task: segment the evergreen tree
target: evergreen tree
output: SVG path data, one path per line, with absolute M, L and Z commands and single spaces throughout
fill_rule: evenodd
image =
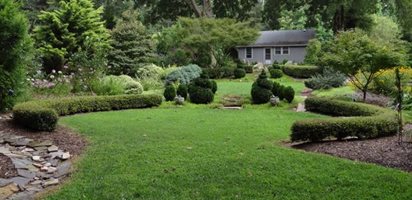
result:
M 28 21 L 25 15 L 21 11 L 19 5 L 12 0 L 0 0 L 0 75 L 0 111 L 7 109 L 12 107 L 16 97 L 22 90 L 25 77 L 25 62 L 27 58 L 31 43 L 28 33 Z
M 122 18 L 118 21 L 116 26 L 112 32 L 112 46 L 113 48 L 110 52 L 108 57 L 109 61 L 109 66 L 111 66 L 110 73 L 115 74 L 120 74 L 135 75 L 136 70 L 141 66 L 143 66 L 151 61 L 154 56 L 154 52 L 155 46 L 151 39 L 151 36 L 147 32 L 145 27 L 138 19 L 139 16 L 137 12 L 133 10 L 128 10 L 123 13 Z
M 109 34 L 100 16 L 103 10 L 102 8 L 95 9 L 91 0 L 62 0 L 55 7 L 48 11 L 42 11 L 39 17 L 39 24 L 35 29 L 35 35 L 39 49 L 42 53 L 43 65 L 46 71 L 49 72 L 54 69 L 57 70 L 61 70 L 63 66 L 71 57 L 73 55 L 81 51 L 86 52 L 87 55 L 93 57 L 96 52 L 100 52 L 109 47 Z

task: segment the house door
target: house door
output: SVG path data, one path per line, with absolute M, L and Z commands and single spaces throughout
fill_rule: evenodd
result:
M 271 48 L 266 48 L 265 51 L 265 64 L 272 64 L 272 59 Z

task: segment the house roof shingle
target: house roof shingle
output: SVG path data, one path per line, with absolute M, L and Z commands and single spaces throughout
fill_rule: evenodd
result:
M 267 31 L 262 31 L 260 32 L 260 36 L 254 44 L 242 46 L 240 47 L 256 47 L 279 46 L 307 46 L 308 42 L 315 37 L 315 30 L 311 29 L 307 29 L 309 30 L 289 30 Z

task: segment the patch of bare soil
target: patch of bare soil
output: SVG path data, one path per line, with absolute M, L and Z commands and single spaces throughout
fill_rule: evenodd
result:
M 15 167 L 10 158 L 2 154 L 0 154 L 0 178 L 7 179 L 7 178 L 16 177 L 17 175 L 17 171 L 15 168 Z
M 358 161 L 378 164 L 387 167 L 395 168 L 410 172 L 412 172 L 412 143 L 403 143 L 399 144 L 397 136 L 390 137 L 366 140 L 332 141 L 328 141 L 316 143 L 292 144 L 291 147 L 313 152 L 322 153 Z
M 70 152 L 70 154 L 75 155 L 80 155 L 86 147 L 87 143 L 86 139 L 68 128 L 64 127 L 58 126 L 56 130 L 52 132 L 35 132 L 19 127 L 13 123 L 13 121 L 3 115 L 0 121 L 0 131 L 6 133 L 14 134 L 15 135 L 22 136 L 39 141 L 44 141 L 49 140 L 53 142 L 53 144 L 57 146 L 62 150 Z

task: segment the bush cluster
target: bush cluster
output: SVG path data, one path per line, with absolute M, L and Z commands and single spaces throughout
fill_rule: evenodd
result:
M 187 85 L 183 84 L 180 84 L 177 89 L 177 95 L 178 95 L 186 99 L 187 99 L 188 95 L 188 89 Z
M 294 100 L 295 94 L 295 93 L 294 89 L 290 86 L 284 86 L 279 83 L 275 81 L 273 84 L 272 90 L 272 94 L 277 97 L 281 100 L 285 100 L 289 103 L 290 103 Z
M 330 68 L 325 68 L 322 74 L 317 74 L 313 76 L 309 80 L 305 81 L 305 86 L 307 87 L 315 90 L 320 89 L 327 89 L 341 87 L 344 83 L 347 77 L 343 74 Z
M 253 102 L 253 103 L 258 104 L 263 104 L 268 103 L 272 95 L 273 82 L 269 81 L 267 75 L 265 71 L 262 71 L 257 80 L 253 83 L 252 88 L 251 94 Z
M 194 79 L 198 78 L 202 72 L 202 69 L 197 65 L 192 64 L 190 65 L 184 66 L 179 69 L 172 72 L 166 76 L 165 81 L 168 82 L 176 82 L 178 81 L 183 84 L 188 84 Z
M 387 136 L 395 134 L 398 128 L 398 124 L 396 118 L 396 113 L 386 109 L 370 105 L 323 98 L 312 97 L 305 100 L 306 109 L 309 111 L 335 116 L 346 116 L 342 118 L 314 119 L 298 121 L 293 124 L 291 138 L 292 141 L 320 141 L 329 137 L 334 137 L 340 140 L 350 136 L 354 136 L 363 139 Z
M 127 109 L 146 108 L 160 105 L 162 102 L 162 97 L 158 95 L 122 95 L 118 96 L 97 96 L 75 97 L 59 99 L 54 99 L 38 101 L 32 101 L 19 104 L 13 108 L 13 119 L 17 124 L 36 131 L 51 131 L 55 129 L 58 121 L 58 116 L 62 116 L 81 113 Z
M 217 85 L 215 81 L 211 81 L 207 75 L 208 74 L 203 74 L 198 78 L 192 81 L 192 82 L 189 86 L 188 90 L 191 102 L 197 104 L 207 104 L 213 102 L 214 98 L 214 95 L 217 90 Z
M 282 68 L 282 69 L 285 74 L 295 78 L 310 78 L 315 75 L 322 72 L 321 68 L 317 66 L 312 66 L 294 65 L 284 65 Z

